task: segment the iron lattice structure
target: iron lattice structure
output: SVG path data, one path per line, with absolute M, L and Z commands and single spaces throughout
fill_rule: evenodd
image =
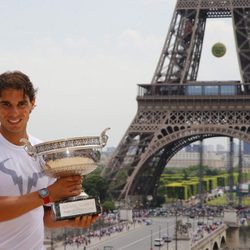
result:
M 103 174 L 110 182 L 110 189 L 116 198 L 121 199 L 139 195 L 154 195 L 157 188 L 160 176 L 168 161 L 182 148 L 195 141 L 218 136 L 227 136 L 250 142 L 250 15 L 250 0 L 177 0 L 176 5 L 170 26 L 154 75 L 150 84 L 139 84 L 137 97 L 138 107 L 136 115 L 117 148 Z M 198 82 L 197 78 L 207 18 L 231 18 L 234 30 L 239 67 L 241 75 L 241 81 L 208 81 Z

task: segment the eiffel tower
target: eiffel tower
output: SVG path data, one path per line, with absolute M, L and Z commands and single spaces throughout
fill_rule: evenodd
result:
M 182 148 L 194 142 L 208 138 L 221 136 L 239 139 L 250 143 L 250 0 L 177 0 L 174 12 L 168 33 L 154 74 L 150 84 L 139 84 L 137 97 L 138 109 L 134 118 L 105 169 L 103 174 L 110 182 L 110 190 L 117 199 L 150 195 L 154 195 L 159 184 L 160 176 L 169 160 Z M 241 77 L 241 81 L 197 81 L 197 77 L 206 27 L 207 18 L 231 18 L 234 33 L 239 66 Z

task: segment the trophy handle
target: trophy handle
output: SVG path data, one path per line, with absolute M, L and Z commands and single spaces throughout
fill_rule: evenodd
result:
M 24 144 L 24 148 L 27 153 L 31 156 L 33 157 L 37 155 L 36 148 L 33 146 L 31 144 L 28 139 L 24 138 L 22 138 L 21 137 L 20 142 Z
M 106 144 L 108 139 L 108 137 L 106 134 L 106 131 L 110 129 L 111 128 L 108 128 L 104 129 L 100 136 L 100 144 L 103 148 Z

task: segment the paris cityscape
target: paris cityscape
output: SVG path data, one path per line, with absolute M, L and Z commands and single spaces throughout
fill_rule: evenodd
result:
M 45 228 L 44 249 L 50 250 L 250 250 L 250 7 L 250 0 L 130 0 L 86 1 L 76 0 L 73 5 L 65 0 L 52 2 L 31 0 L 22 7 L 14 0 L 14 4 L 4 3 L 5 14 L 12 12 L 18 16 L 8 23 L 10 28 L 1 27 L 6 33 L 6 42 L 3 38 L 1 66 L 3 71 L 12 66 L 30 71 L 39 88 L 39 96 L 30 127 L 31 132 L 42 138 L 45 142 L 34 146 L 26 142 L 25 151 L 36 160 L 39 155 L 45 163 L 45 174 L 59 179 L 70 174 L 82 175 L 82 194 L 55 202 L 51 206 L 56 221 L 69 221 L 84 215 L 98 216 L 97 220 L 88 227 Z M 20 46 L 11 42 L 20 38 Z M 34 21 L 35 29 L 30 26 Z M 23 33 L 16 31 L 17 26 Z M 123 29 L 118 32 L 118 25 Z
M 247 249 L 249 245 L 249 222 L 250 218 L 249 199 L 250 160 L 249 111 L 249 60 L 249 51 L 245 44 L 249 39 L 248 34 L 249 22 L 244 21 L 249 18 L 250 1 L 238 1 L 232 6 L 229 1 L 191 1 L 177 0 L 170 28 L 151 83 L 138 85 L 137 103 L 138 107 L 137 114 L 117 147 L 108 149 L 103 152 L 99 166 L 95 172 L 85 177 L 84 189 L 90 196 L 98 196 L 101 201 L 103 212 L 98 222 L 89 229 L 50 231 L 45 232 L 47 249 L 93 249 L 97 250 L 130 249 L 179 249 L 205 250 L 228 249 Z M 197 77 L 206 22 L 210 18 L 233 18 L 240 68 L 243 73 L 241 81 L 208 81 L 198 81 Z M 226 54 L 226 48 L 223 43 L 216 43 L 212 49 L 213 56 L 220 58 Z M 226 145 L 218 144 L 214 145 L 205 144 L 206 139 L 223 136 L 228 138 Z

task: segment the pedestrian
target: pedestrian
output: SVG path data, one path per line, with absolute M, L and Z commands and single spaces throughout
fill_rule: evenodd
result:
M 44 227 L 49 227 L 53 228 L 62 227 L 88 227 L 96 220 L 98 216 L 84 216 L 69 220 L 55 221 L 51 208 L 51 203 L 69 197 L 79 195 L 82 191 L 82 176 L 73 176 L 56 179 L 51 178 L 45 175 L 43 169 L 43 161 L 38 157 L 34 158 L 28 155 L 20 141 L 23 138 L 28 139 L 32 145 L 42 142 L 27 132 L 27 127 L 30 115 L 36 105 L 36 90 L 33 85 L 28 76 L 19 71 L 9 71 L 0 75 L 0 233 L 0 249 L 23 250 L 40 250 L 45 249 L 43 245 L 44 237 Z M 41 126 L 45 129 L 49 129 L 50 124 L 45 122 Z

